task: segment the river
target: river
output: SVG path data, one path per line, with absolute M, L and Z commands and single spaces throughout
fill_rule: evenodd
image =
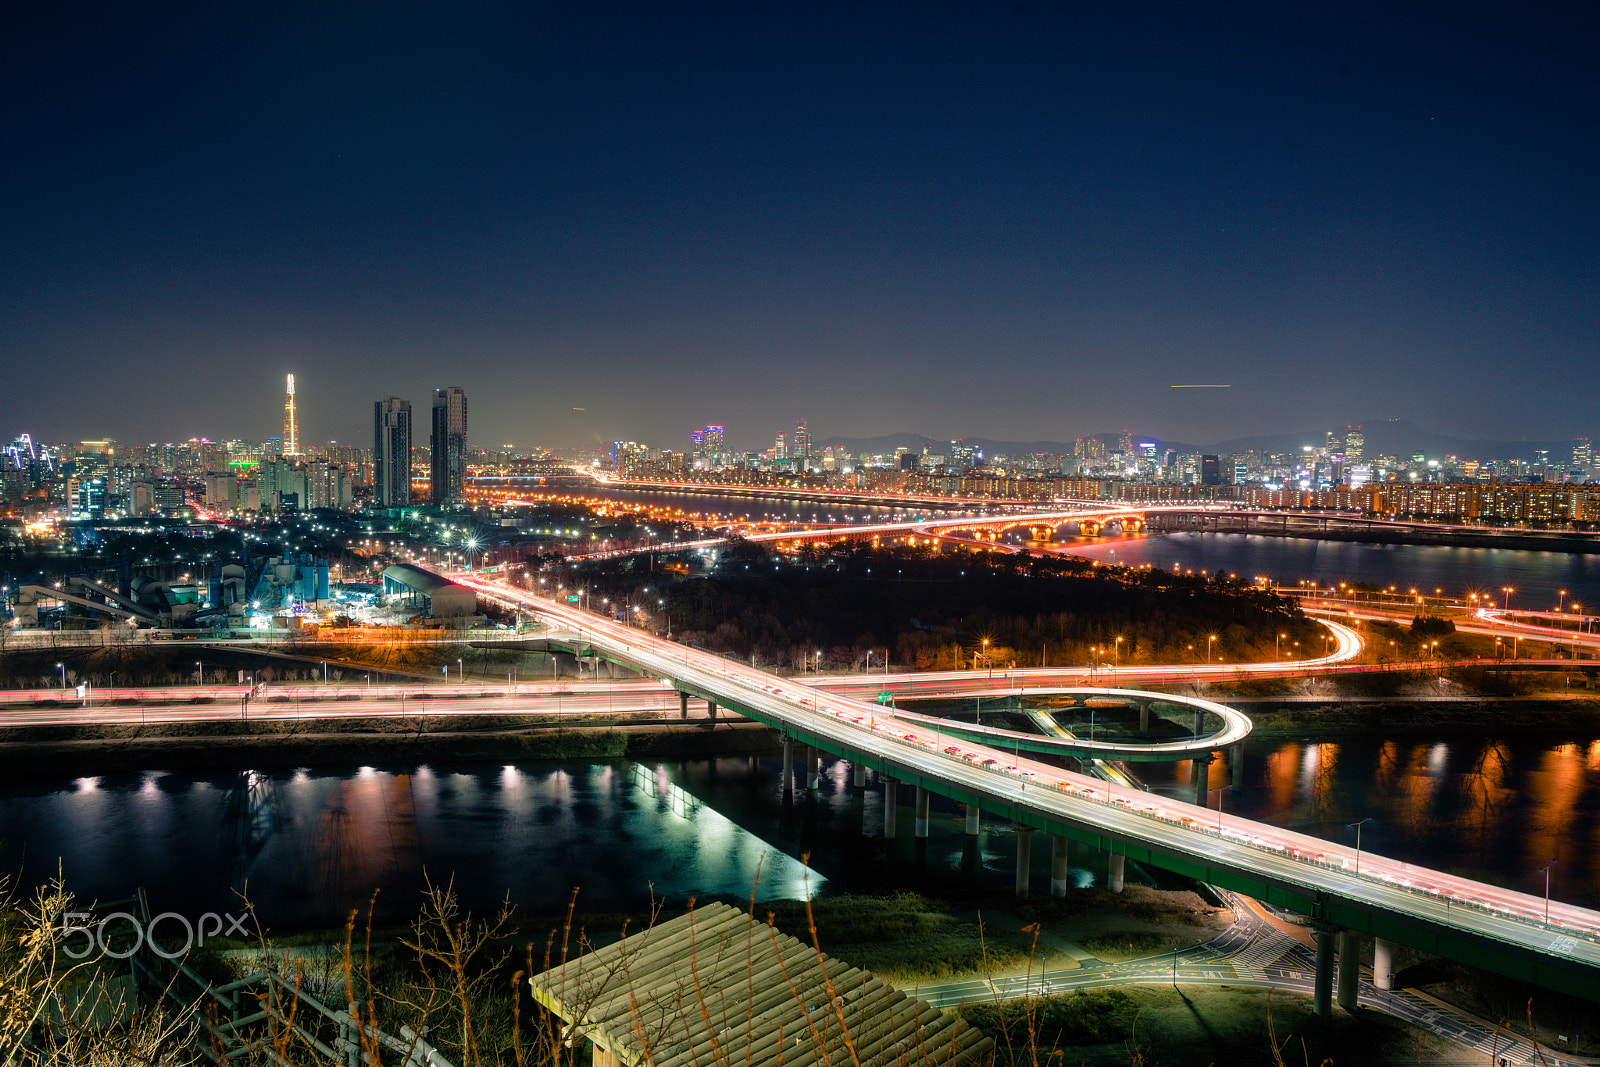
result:
M 913 841 L 909 808 L 900 812 L 901 837 L 882 838 L 882 790 L 851 791 L 848 764 L 827 761 L 815 798 L 786 802 L 779 791 L 777 758 L 745 756 L 654 764 L 443 765 L 174 773 L 159 770 L 64 780 L 10 780 L 0 786 L 0 866 L 29 886 L 60 872 L 80 898 L 115 899 L 143 885 L 157 908 L 191 916 L 237 909 L 243 888 L 264 919 L 277 929 L 334 926 L 378 892 L 378 918 L 401 922 L 415 912 L 426 879 L 452 880 L 466 905 L 487 911 L 508 893 L 524 913 L 558 913 L 575 887 L 590 910 L 642 909 L 653 895 L 743 900 L 910 888 L 952 892 L 979 884 L 1003 892 L 1012 884 L 1015 839 L 1006 825 L 986 823 L 979 842 L 967 842 L 956 806 L 935 801 L 930 842 Z M 1592 905 L 1600 901 L 1600 741 L 1562 744 L 1512 737 L 1498 740 L 1259 741 L 1247 745 L 1245 786 L 1211 793 L 1230 811 L 1351 844 L 1350 823 L 1363 819 L 1363 849 L 1539 893 L 1551 859 L 1553 898 Z M 1181 766 L 1141 769 L 1158 794 L 1192 796 Z M 1104 879 L 1103 857 L 1074 846 L 1072 880 L 1088 886 Z M 1049 849 L 1040 840 L 1033 852 L 1035 891 L 1047 890 Z M 1211 784 L 1227 786 L 1227 767 L 1217 763 Z

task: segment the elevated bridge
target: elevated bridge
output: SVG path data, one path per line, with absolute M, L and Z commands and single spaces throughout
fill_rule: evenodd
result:
M 1018 826 L 1020 874 L 1034 830 L 1052 839 L 1052 869 L 1059 863 L 1064 887 L 1067 840 L 1110 852 L 1114 886 L 1128 857 L 1221 886 L 1309 916 L 1318 934 L 1317 1011 L 1330 1011 L 1336 941 L 1345 965 L 1339 968 L 1339 1002 L 1355 1003 L 1361 937 L 1376 938 L 1378 985 L 1387 987 L 1387 961 L 1396 943 L 1600 1002 L 1600 913 L 1408 864 L 1202 807 L 1117 788 L 1099 779 L 1020 759 L 996 745 L 940 745 L 928 727 L 873 704 L 833 694 L 658 638 L 509 586 L 474 580 L 478 591 L 578 633 L 583 647 L 656 678 L 663 687 L 766 724 L 783 734 L 788 746 L 806 745 L 808 781 L 820 751 L 855 763 L 858 785 L 870 768 L 886 783 L 885 832 L 892 836 L 900 783 L 915 787 L 918 834 L 926 834 L 928 796 L 940 795 Z

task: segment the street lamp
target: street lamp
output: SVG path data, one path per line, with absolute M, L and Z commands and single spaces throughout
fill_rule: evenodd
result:
M 1541 870 L 1545 877 L 1544 884 L 1544 920 L 1547 925 L 1550 921 L 1549 917 L 1550 903 L 1550 887 L 1551 871 L 1558 861 L 1553 859 Z
M 870 662 L 873 651 L 872 649 L 867 649 L 865 657 L 865 673 L 870 673 Z
M 458 658 L 458 684 L 464 684 L 464 667 L 462 658 Z
M 1514 587 L 1506 586 L 1508 587 L 1502 587 L 1502 591 L 1505 595 L 1503 605 L 1503 610 L 1509 610 L 1509 595 L 1514 591 Z
M 1208 635 L 1207 652 L 1207 664 L 1210 665 L 1212 661 L 1212 650 L 1214 642 L 1217 640 L 1217 635 Z
M 1115 639 L 1114 652 L 1114 672 L 1120 668 L 1120 645 L 1124 638 L 1118 635 Z
M 203 667 L 201 662 L 197 661 L 196 665 L 197 669 L 197 686 L 202 685 L 203 683 Z
M 1373 817 L 1368 817 L 1354 823 L 1346 824 L 1348 829 L 1352 827 L 1356 830 L 1356 852 L 1354 873 L 1359 874 L 1359 869 L 1361 849 L 1361 828 L 1364 823 L 1369 821 L 1373 821 Z
M 61 686 L 64 691 L 67 687 L 66 684 L 64 664 L 59 662 L 55 665 L 61 672 Z

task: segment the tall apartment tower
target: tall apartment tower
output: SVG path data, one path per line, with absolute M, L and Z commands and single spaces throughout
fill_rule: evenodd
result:
M 282 455 L 291 456 L 299 455 L 297 423 L 295 377 L 291 372 L 287 377 L 287 384 L 284 411 L 282 442 Z
M 411 408 L 409 401 L 393 397 L 387 397 L 375 403 L 373 459 L 374 500 L 379 507 L 404 507 L 410 504 L 410 465 L 412 442 Z
M 805 418 L 800 418 L 797 422 L 794 433 L 792 454 L 794 458 L 803 461 L 809 458 L 811 454 L 810 437 Z
M 467 403 L 464 391 L 459 386 L 435 391 L 432 409 L 431 452 L 431 499 L 435 505 L 462 498 L 465 484 L 467 425 Z

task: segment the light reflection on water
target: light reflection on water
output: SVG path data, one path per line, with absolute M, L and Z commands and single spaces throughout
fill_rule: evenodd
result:
M 933 798 L 930 841 L 913 840 L 910 788 L 900 794 L 899 837 L 884 840 L 882 783 L 870 773 L 866 791 L 852 790 L 850 765 L 824 758 L 815 798 L 782 799 L 775 756 L 646 764 L 469 765 L 178 774 L 159 771 L 34 782 L 13 780 L 0 787 L 0 867 L 31 885 L 61 871 L 81 899 L 115 900 L 144 885 L 159 908 L 188 914 L 239 909 L 233 888 L 245 886 L 263 918 L 276 928 L 341 925 L 352 910 L 365 911 L 376 888 L 379 921 L 404 921 L 414 914 L 427 878 L 452 879 L 466 906 L 483 913 L 508 894 L 523 913 L 557 914 L 576 885 L 588 910 L 642 909 L 651 898 L 795 899 L 824 891 L 1009 889 L 1018 839 L 1007 824 L 984 817 L 979 839 L 966 839 L 961 806 Z M 1555 859 L 1552 896 L 1579 904 L 1600 904 L 1600 743 L 1422 739 L 1249 742 L 1243 788 L 1230 788 L 1231 765 L 1220 759 L 1207 768 L 1208 799 L 1231 812 L 1353 845 L 1352 823 L 1363 820 L 1363 850 L 1542 893 L 1542 869 Z M 1192 798 L 1191 764 L 1138 768 L 1158 793 Z M 1095 884 L 1104 877 L 1104 857 L 1074 844 L 1068 877 L 1075 884 Z M 1032 851 L 1034 893 L 1048 891 L 1050 845 L 1038 834 Z
M 627 766 L 543 765 L 536 768 L 502 767 L 324 770 L 218 772 L 200 777 L 159 771 L 78 779 L 69 783 L 10 782 L 0 794 L 0 865 L 31 885 L 60 872 L 81 899 L 117 900 L 143 885 L 160 907 L 188 914 L 239 909 L 241 888 L 268 922 L 280 926 L 339 925 L 353 909 L 364 912 L 376 889 L 378 917 L 404 920 L 414 912 L 426 879 L 451 880 L 470 907 L 490 908 L 509 892 L 522 909 L 544 914 L 562 909 L 575 885 L 589 908 L 636 908 L 654 893 L 674 898 L 748 895 L 758 876 L 768 895 L 800 899 L 821 890 L 827 879 L 693 799 L 661 772 L 631 775 Z
M 1543 867 L 1556 860 L 1551 896 L 1587 906 L 1600 905 L 1600 762 L 1595 759 L 1598 743 L 1476 738 L 1448 741 L 1423 739 L 1356 739 L 1333 742 L 1254 740 L 1246 743 L 1244 787 L 1224 791 L 1226 811 L 1354 846 L 1353 824 L 1363 819 L 1361 849 L 1535 893 L 1543 893 Z M 1186 767 L 1145 764 L 1137 769 L 1155 791 L 1185 799 L 1193 796 Z M 1221 760 L 1212 767 L 1211 786 L 1226 785 L 1217 775 Z

